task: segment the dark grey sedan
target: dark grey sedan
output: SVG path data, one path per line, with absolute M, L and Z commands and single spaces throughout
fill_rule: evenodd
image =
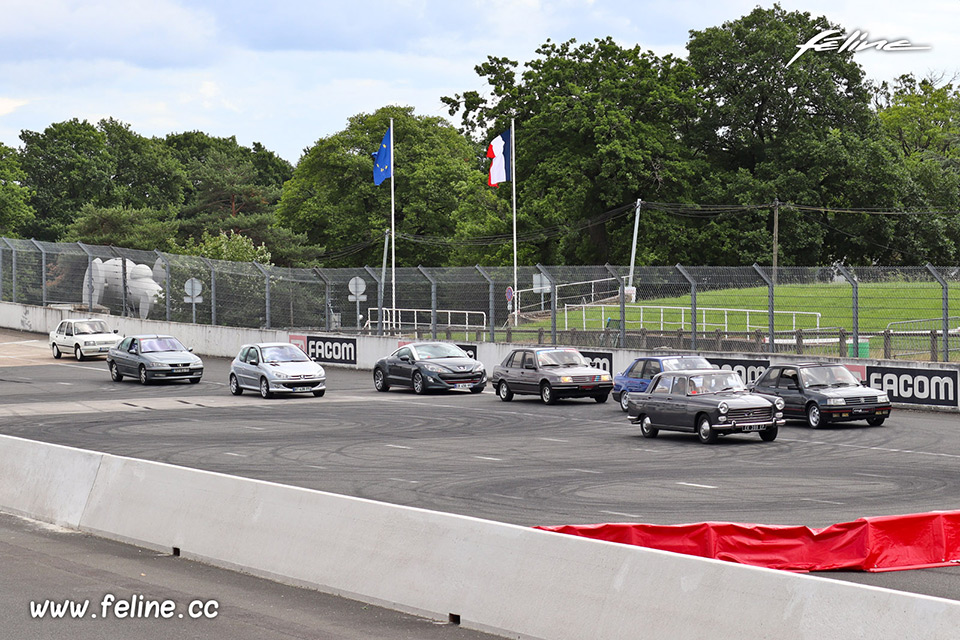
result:
M 517 394 L 539 395 L 543 403 L 552 404 L 564 397 L 590 397 L 599 403 L 606 402 L 613 386 L 612 377 L 608 372 L 592 366 L 575 348 L 521 348 L 513 351 L 494 369 L 490 381 L 502 401 L 509 401 Z
M 631 422 L 640 425 L 641 436 L 655 438 L 661 430 L 696 433 L 702 443 L 715 443 L 720 435 L 756 432 L 765 443 L 776 439 L 779 427 L 783 424 L 783 400 L 752 393 L 746 389 L 740 377 L 734 371 L 712 370 L 663 372 L 654 377 L 646 392 L 630 393 L 628 403 L 628 415 Z
M 119 382 L 126 376 L 137 378 L 143 385 L 158 380 L 188 380 L 192 383 L 199 383 L 203 373 L 203 361 L 174 337 L 166 335 L 142 335 L 127 337 L 109 351 L 106 357 L 112 380 Z

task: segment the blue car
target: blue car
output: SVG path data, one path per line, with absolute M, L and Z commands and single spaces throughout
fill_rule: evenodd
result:
M 645 392 L 652 378 L 662 371 L 669 371 L 703 369 L 715 368 L 705 357 L 694 355 L 664 355 L 660 356 L 646 356 L 635 359 L 625 370 L 614 377 L 614 384 L 612 393 L 614 400 L 618 402 L 623 412 L 628 412 L 628 393 Z

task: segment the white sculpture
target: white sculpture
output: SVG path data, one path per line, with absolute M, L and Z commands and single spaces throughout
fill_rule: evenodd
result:
M 114 258 L 103 262 L 99 257 L 92 260 L 93 282 L 92 301 L 90 289 L 90 267 L 85 272 L 83 282 L 83 301 L 90 310 L 101 301 L 105 293 L 111 293 L 119 299 L 122 294 L 123 264 L 120 258 Z M 154 271 L 149 266 L 135 263 L 127 258 L 126 262 L 127 292 L 127 302 L 133 306 L 138 306 L 140 319 L 146 319 L 159 294 L 164 288 L 154 280 Z

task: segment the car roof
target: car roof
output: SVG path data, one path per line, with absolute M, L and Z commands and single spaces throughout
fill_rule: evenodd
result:
M 241 346 L 241 349 L 249 347 L 264 347 L 287 346 L 296 346 L 291 343 L 287 342 L 264 342 L 262 343 L 255 343 L 245 344 Z
M 714 374 L 719 373 L 732 373 L 732 371 L 712 368 L 703 368 L 701 369 L 688 369 L 684 370 L 664 371 L 656 374 L 660 376 L 666 375 L 679 376 L 700 375 L 708 373 Z
M 127 338 L 142 339 L 147 339 L 170 338 L 175 338 L 174 336 L 165 334 L 143 334 L 139 335 L 127 336 Z

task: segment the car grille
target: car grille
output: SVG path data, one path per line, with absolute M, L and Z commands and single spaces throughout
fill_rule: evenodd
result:
M 281 383 L 281 386 L 285 388 L 290 389 L 305 387 L 313 387 L 317 386 L 320 382 L 320 380 L 315 379 L 310 381 L 302 382 L 287 382 Z
M 875 404 L 879 402 L 879 398 L 876 396 L 862 396 L 856 397 L 845 398 L 845 402 L 852 405 L 857 404 Z
M 579 383 L 602 382 L 602 376 L 598 375 L 594 375 L 592 376 L 573 376 L 573 383 Z
M 171 363 L 173 364 L 168 364 L 168 367 L 173 368 L 188 368 L 192 366 L 190 363 Z
M 771 420 L 773 415 L 773 406 L 769 407 L 764 407 L 741 409 L 730 409 L 727 414 L 728 420 L 736 422 L 759 422 Z
M 454 373 L 450 373 L 443 373 L 439 374 L 440 379 L 450 384 L 465 383 L 477 384 L 482 380 L 482 373 L 478 372 L 472 372 Z

